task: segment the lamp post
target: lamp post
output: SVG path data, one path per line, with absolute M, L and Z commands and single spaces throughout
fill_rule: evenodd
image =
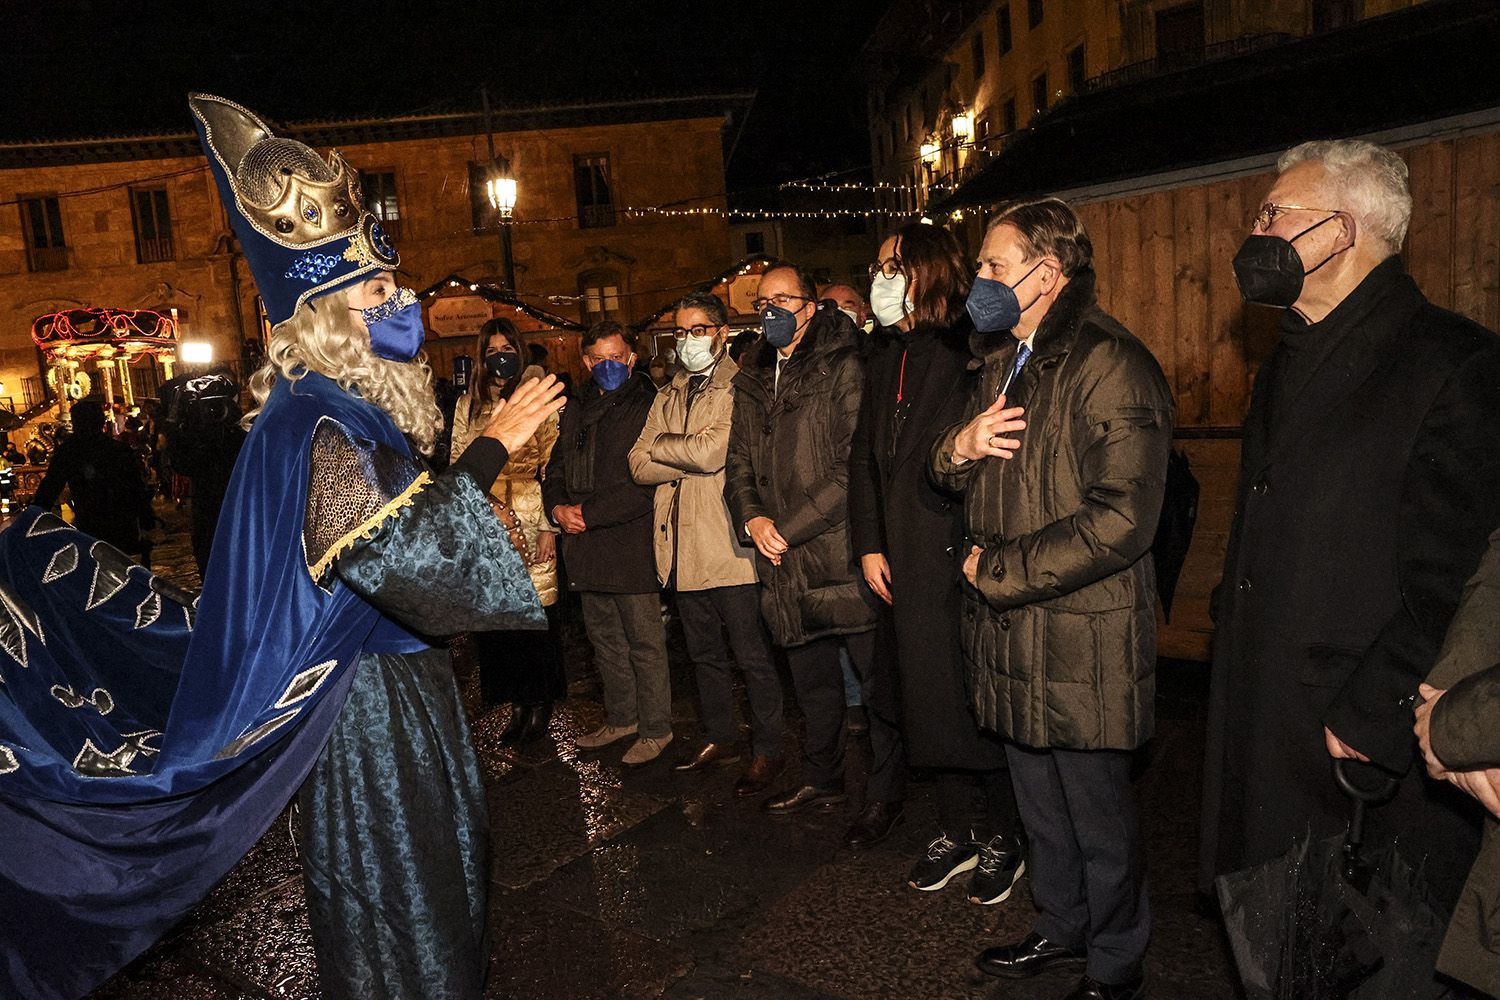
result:
M 515 276 L 511 232 L 511 221 L 518 194 L 517 183 L 511 172 L 508 159 L 497 156 L 494 144 L 490 105 L 487 86 L 481 90 L 486 129 L 486 137 L 492 172 L 486 182 L 486 192 L 489 202 L 501 218 L 501 237 L 502 259 L 505 292 L 515 294 Z
M 511 221 L 518 194 L 517 182 L 511 173 L 508 161 L 503 158 L 492 158 L 492 173 L 486 184 L 488 201 L 501 217 L 501 238 L 504 272 L 505 290 L 513 294 L 515 290 L 515 279 L 511 229 Z

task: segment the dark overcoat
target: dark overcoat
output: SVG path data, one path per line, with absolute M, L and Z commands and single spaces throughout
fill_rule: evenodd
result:
M 1155 579 L 1149 551 L 1161 510 L 1174 413 L 1170 389 L 1150 349 L 1097 305 L 1092 270 L 1080 270 L 1064 287 L 1033 336 L 1033 354 L 1008 390 L 1008 402 L 1026 408 L 1021 444 L 1012 459 L 987 458 L 955 466 L 951 450 L 961 422 L 948 429 L 933 448 L 932 471 L 939 485 L 964 490 L 966 535 L 983 549 L 974 586 L 965 585 L 960 634 L 976 716 L 982 725 L 1028 747 L 1131 751 L 1152 737 L 1155 719 Z M 973 351 L 984 363 L 971 412 L 993 403 L 1013 368 L 1020 343 L 1007 331 L 973 338 Z
M 893 605 L 883 613 L 892 618 L 894 644 L 881 644 L 877 654 L 891 658 L 900 689 L 904 738 L 910 764 L 916 767 L 990 769 L 1004 766 L 1003 743 L 981 731 L 970 707 L 959 635 L 962 600 L 959 571 L 964 528 L 962 498 L 938 489 L 928 475 L 929 455 L 937 436 L 962 417 L 978 373 L 969 371 L 968 339 L 973 327 L 966 315 L 954 328 L 918 327 L 910 334 L 877 331 L 868 338 L 866 390 L 850 462 L 850 514 L 856 555 L 883 553 L 891 568 Z M 897 432 L 897 405 L 906 413 Z
M 653 487 L 638 485 L 630 475 L 629 454 L 641 432 L 657 392 L 653 383 L 644 375 L 636 372 L 619 388 L 606 394 L 590 378 L 571 395 L 560 422 L 559 434 L 543 479 L 543 500 L 549 520 L 555 506 L 581 504 L 587 530 L 579 534 L 559 534 L 560 555 L 570 591 L 610 593 L 653 593 L 659 590 L 652 537 Z M 587 488 L 570 489 L 569 464 L 587 461 L 591 454 L 593 466 Z
M 848 522 L 849 455 L 865 382 L 852 322 L 835 308 L 820 306 L 792 357 L 784 363 L 778 389 L 775 382 L 777 351 L 763 341 L 734 380 L 735 391 L 725 490 L 734 529 L 743 534 L 746 523 L 756 516 L 769 516 L 790 547 L 777 567 L 756 553 L 763 616 L 776 643 L 791 648 L 824 637 L 869 631 L 876 625 L 876 599 L 865 585 L 853 555 Z
M 1241 477 L 1218 606 L 1205 773 L 1200 888 L 1208 890 L 1214 876 L 1280 856 L 1299 837 L 1343 832 L 1351 805 L 1333 783 L 1324 726 L 1403 780 L 1395 801 L 1370 813 L 1367 841 L 1397 842 L 1413 862 L 1423 860 L 1434 891 L 1450 904 L 1477 849 L 1477 825 L 1463 796 L 1429 782 L 1414 768 L 1413 705 L 1419 683 L 1433 665 L 1460 594 L 1500 516 L 1500 342 L 1489 330 L 1428 303 L 1394 256 L 1378 267 L 1319 327 L 1345 333 L 1272 425 L 1270 410 L 1288 347 L 1280 343 L 1257 375 L 1243 437 Z

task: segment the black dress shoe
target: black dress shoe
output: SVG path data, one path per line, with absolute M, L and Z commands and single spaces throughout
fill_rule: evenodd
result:
M 737 796 L 745 797 L 764 793 L 785 768 L 785 758 L 781 756 L 774 756 L 755 754 L 745 773 L 735 782 L 734 791 Z
M 871 847 L 885 839 L 897 823 L 903 818 L 902 802 L 870 802 L 850 827 L 845 836 L 844 845 L 849 848 L 860 849 Z
M 1051 967 L 1068 964 L 1082 964 L 1085 960 L 1085 953 L 1048 940 L 1033 932 L 1020 942 L 986 949 L 976 958 L 976 964 L 980 971 L 993 976 L 1015 979 L 1029 978 Z
M 530 706 L 525 729 L 517 741 L 522 744 L 532 743 L 546 736 L 552 715 L 553 706 L 550 701 Z
M 838 789 L 820 788 L 810 785 L 805 785 L 788 793 L 767 799 L 762 805 L 763 812 L 772 815 L 788 815 L 812 807 L 826 807 L 842 803 L 846 797 L 843 791 Z
M 717 763 L 734 763 L 741 759 L 740 753 L 733 745 L 709 742 L 703 745 L 695 754 L 674 766 L 673 770 L 679 772 L 688 772 L 702 769 Z
M 1085 975 L 1064 1000 L 1145 1000 L 1146 995 L 1143 977 L 1138 977 L 1131 981 L 1117 984 L 1106 984 Z
M 530 743 L 546 734 L 551 715 L 551 702 L 540 704 L 516 704 L 513 708 L 510 722 L 499 738 L 501 745 L 517 745 Z

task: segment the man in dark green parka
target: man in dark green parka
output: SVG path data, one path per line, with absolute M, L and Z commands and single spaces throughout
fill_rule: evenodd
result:
M 1023 941 L 986 950 L 977 961 L 983 972 L 1020 979 L 1061 963 L 1087 966 L 1068 1000 L 1137 1000 L 1144 995 L 1141 968 L 1151 924 L 1133 793 L 1129 783 L 1130 752 L 1150 738 L 1154 728 L 1155 574 L 1148 553 L 1159 516 L 1173 425 L 1173 402 L 1161 369 L 1145 345 L 1097 306 L 1091 243 L 1072 208 L 1055 198 L 1012 206 L 991 222 L 981 252 L 977 293 L 1010 308 L 987 308 L 971 294 L 971 312 L 981 330 L 972 347 L 984 366 L 972 420 L 940 436 L 932 457 L 936 482 L 964 493 L 969 549 L 962 571 L 968 583 L 961 631 L 975 711 L 981 724 L 1004 735 L 1019 809 L 1032 843 L 1028 866 L 1040 918 Z M 1010 438 L 1021 415 L 1025 432 Z

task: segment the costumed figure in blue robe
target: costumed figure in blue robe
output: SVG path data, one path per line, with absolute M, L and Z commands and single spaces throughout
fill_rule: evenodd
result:
M 464 631 L 546 626 L 528 571 L 485 497 L 506 459 L 561 404 L 552 379 L 522 385 L 459 464 L 436 476 L 423 463 L 441 424 L 421 350 L 422 314 L 411 292 L 394 284 L 397 253 L 361 200 L 356 175 L 334 154 L 326 160 L 303 144 L 275 136 L 255 115 L 221 98 L 194 94 L 189 103 L 225 206 L 273 323 L 267 366 L 250 380 L 258 406 L 229 488 L 200 596 L 184 593 L 48 512 L 29 507 L 0 536 L 0 998 L 80 998 L 139 954 L 192 909 L 261 836 L 300 788 L 300 840 L 320 981 L 328 998 L 466 1000 L 482 996 L 486 959 L 487 807 L 445 646 L 426 638 Z

